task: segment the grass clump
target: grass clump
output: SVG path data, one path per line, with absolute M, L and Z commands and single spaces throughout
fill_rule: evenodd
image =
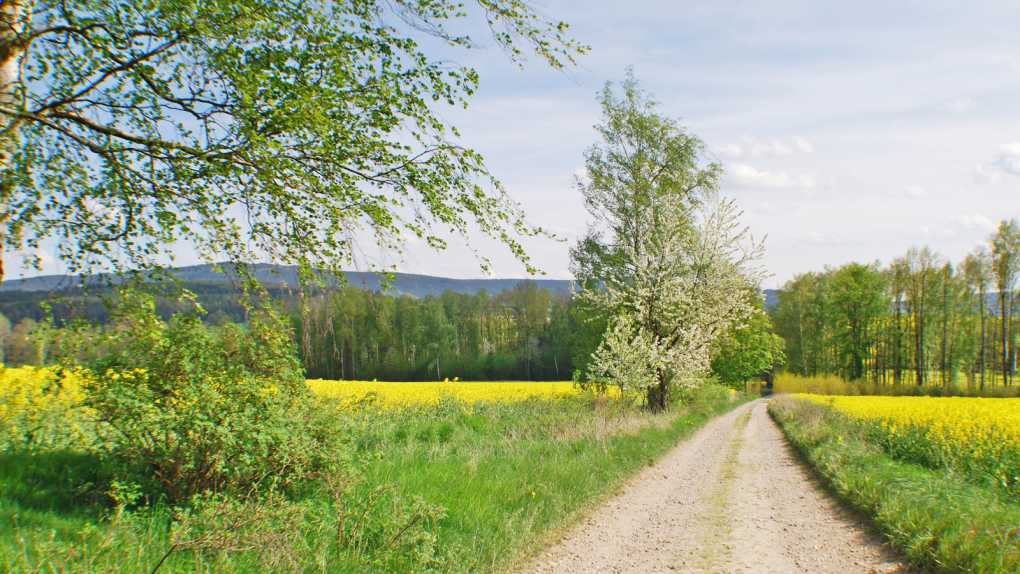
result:
M 916 566 L 944 572 L 1010 573 L 1020 571 L 1020 504 L 1003 495 L 1002 490 L 971 483 L 949 469 L 935 469 L 894 459 L 875 442 L 868 428 L 825 406 L 789 397 L 779 397 L 770 404 L 769 411 L 794 446 L 822 476 L 839 497 L 870 517 L 886 537 Z

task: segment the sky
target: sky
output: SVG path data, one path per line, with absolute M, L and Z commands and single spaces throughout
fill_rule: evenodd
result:
M 456 62 L 477 67 L 482 83 L 468 110 L 442 112 L 463 134 L 463 141 L 483 153 L 490 167 L 534 223 L 552 230 L 560 239 L 534 239 L 525 244 L 535 263 L 551 278 L 570 278 L 568 247 L 585 230 L 588 216 L 572 180 L 583 167 L 583 151 L 597 140 L 592 126 L 600 120 L 596 94 L 606 81 L 622 80 L 628 65 L 665 112 L 706 142 L 709 157 L 726 168 L 721 191 L 744 208 L 744 221 L 766 244 L 767 287 L 777 287 L 796 274 L 853 261 L 888 261 L 915 245 L 928 245 L 955 262 L 988 237 L 999 219 L 1020 217 L 1020 33 L 1020 2 L 964 2 L 671 1 L 539 0 L 533 3 L 542 14 L 571 23 L 575 37 L 592 49 L 572 70 L 553 71 L 535 58 L 518 68 L 490 41 L 477 50 L 455 55 Z M 370 254 L 368 260 L 407 272 L 458 277 L 482 277 L 477 259 L 457 241 L 445 254 L 411 242 L 403 256 Z M 526 271 L 503 247 L 477 237 L 471 244 L 493 261 L 492 277 L 523 277 Z M 193 263 L 184 247 L 176 262 Z
M 660 109 L 705 141 L 711 158 L 725 165 L 722 193 L 737 200 L 753 233 L 766 238 L 767 287 L 777 287 L 796 274 L 854 261 L 888 261 L 916 245 L 928 245 L 955 262 L 988 237 L 998 220 L 1020 217 L 1020 33 L 1019 2 L 690 2 L 635 0 L 628 2 L 548 0 L 537 5 L 545 15 L 570 22 L 577 38 L 592 48 L 575 69 L 555 73 L 533 59 L 522 70 L 509 63 L 495 47 L 458 60 L 478 67 L 482 84 L 468 111 L 450 116 L 535 223 L 550 228 L 565 241 L 535 240 L 527 245 L 537 264 L 552 278 L 569 278 L 568 247 L 587 227 L 587 214 L 572 179 L 583 167 L 583 151 L 597 140 L 592 126 L 600 119 L 596 93 L 606 81 L 619 81 L 629 66 L 660 103 Z M 477 262 L 462 248 L 435 255 L 413 244 L 398 265 L 404 271 L 464 277 L 479 276 Z M 495 245 L 480 240 L 475 244 L 492 256 L 495 276 L 524 276 L 524 269 Z

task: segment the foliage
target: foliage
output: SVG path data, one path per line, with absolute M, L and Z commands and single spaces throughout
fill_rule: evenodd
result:
M 626 478 L 647 465 L 716 414 L 739 404 L 731 391 L 711 384 L 700 387 L 685 408 L 657 415 L 635 407 L 633 401 L 580 395 L 560 399 L 467 404 L 454 400 L 411 408 L 391 409 L 368 404 L 355 411 L 333 409 L 329 400 L 320 399 L 333 427 L 346 436 L 356 437 L 355 466 L 323 469 L 313 481 L 285 496 L 279 491 L 243 498 L 204 494 L 190 507 L 141 506 L 108 513 L 68 495 L 96 460 L 53 460 L 53 464 L 82 471 L 65 477 L 55 470 L 39 476 L 29 476 L 47 454 L 22 455 L 8 464 L 0 456 L 0 520 L 13 527 L 0 530 L 0 570 L 13 572 L 68 571 L 88 573 L 149 572 L 170 551 L 159 572 L 293 572 L 291 559 L 298 560 L 302 572 L 488 572 L 508 570 L 534 550 L 551 533 L 568 525 L 595 500 L 612 492 Z M 7 488 L 9 478 L 30 488 Z
M 944 469 L 935 470 L 895 460 L 885 453 L 864 428 L 836 412 L 820 405 L 788 398 L 780 398 L 770 403 L 769 411 L 783 429 L 786 436 L 840 497 L 870 517 L 884 535 L 916 565 L 923 569 L 942 572 L 986 572 L 992 574 L 1015 572 L 1020 568 L 1020 553 L 1015 542 L 1016 526 L 1020 521 L 1020 505 L 995 490 L 964 481 Z
M 990 239 L 990 262 L 999 296 L 1000 326 L 1000 335 L 1001 345 L 1000 349 L 1001 367 L 1008 385 L 1016 368 L 1017 357 L 1016 326 L 1012 324 L 1014 309 L 1014 297 L 1020 281 L 1020 224 L 1015 220 L 1004 221 L 1000 222 L 995 234 Z
M 836 374 L 844 378 L 893 385 L 911 383 L 926 387 L 936 383 L 948 389 L 966 382 L 969 387 L 983 388 L 1011 382 L 1017 355 L 1018 324 L 1013 319 L 1017 287 L 1011 261 L 1020 261 L 1020 232 L 1014 222 L 1003 222 L 985 246 L 980 246 L 955 266 L 927 248 L 914 248 L 884 267 L 851 263 L 838 268 L 798 275 L 784 285 L 775 308 L 770 311 L 778 333 L 786 342 L 789 370 L 804 376 Z
M 457 377 L 468 380 L 567 380 L 574 369 L 570 350 L 578 323 L 571 313 L 573 302 L 527 281 L 494 296 L 483 291 L 472 295 L 451 292 L 419 298 L 350 288 L 306 297 L 300 317 L 296 317 L 302 357 L 310 377 L 331 379 L 436 380 Z
M 785 362 L 784 343 L 781 337 L 774 334 L 770 318 L 760 307 L 743 325 L 735 326 L 719 341 L 717 350 L 711 364 L 712 372 L 721 382 L 729 386 L 742 389 L 745 383 L 755 377 L 761 376 L 783 366 Z
M 597 385 L 610 383 L 646 391 L 650 407 L 661 409 L 668 405 L 673 387 L 693 387 L 708 370 L 712 345 L 733 325 L 746 320 L 753 308 L 747 293 L 758 289 L 759 273 L 754 264 L 761 249 L 738 224 L 739 213 L 734 204 L 717 196 L 721 166 L 704 162 L 702 141 L 684 131 L 676 122 L 659 114 L 654 103 L 631 75 L 623 83 L 620 95 L 608 83 L 600 95 L 604 121 L 596 127 L 602 141 L 587 150 L 585 176 L 576 182 L 594 222 L 590 231 L 571 251 L 573 271 L 581 288 L 578 297 L 607 320 L 607 333 L 588 366 L 587 381 Z
M 268 254 L 278 261 L 337 269 L 354 258 L 353 238 L 376 239 L 383 248 L 396 247 L 406 232 L 442 249 L 446 230 L 466 234 L 469 223 L 504 244 L 523 262 L 529 262 L 517 238 L 536 233 L 489 172 L 478 153 L 457 143 L 458 132 L 442 119 L 439 107 L 466 106 L 479 81 L 476 69 L 449 65 L 449 52 L 477 47 L 478 39 L 467 32 L 481 24 L 516 63 L 531 52 L 557 70 L 587 50 L 569 37 L 566 23 L 548 20 L 521 0 L 483 0 L 467 5 L 450 0 L 416 0 L 307 3 L 276 0 L 228 0 L 213 2 L 186 0 L 92 0 L 73 2 L 15 0 L 2 4 L 0 41 L 0 163 L 3 167 L 3 241 L 10 252 L 56 237 L 61 257 L 73 268 L 104 260 L 115 265 L 154 263 L 169 244 L 188 238 L 206 252 L 242 261 Z
M 217 332 L 205 327 L 196 315 L 177 315 L 167 323 L 156 316 L 152 297 L 128 293 L 116 314 L 116 325 L 108 335 L 111 354 L 92 365 L 85 379 L 86 404 L 114 431 L 101 447 L 112 456 L 155 482 L 160 492 L 176 502 L 208 490 L 241 493 L 268 483 L 290 484 L 314 470 L 318 457 L 326 455 L 318 443 L 322 435 L 310 424 L 311 400 L 291 340 L 291 332 L 270 309 L 255 313 L 246 329 L 230 325 Z

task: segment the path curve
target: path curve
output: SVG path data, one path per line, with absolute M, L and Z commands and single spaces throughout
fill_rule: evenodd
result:
M 758 400 L 717 418 L 629 482 L 623 490 L 521 570 L 521 574 L 656 573 L 840 573 L 888 573 L 904 571 L 892 551 L 822 491 L 791 450 L 777 426 L 767 414 L 767 400 Z

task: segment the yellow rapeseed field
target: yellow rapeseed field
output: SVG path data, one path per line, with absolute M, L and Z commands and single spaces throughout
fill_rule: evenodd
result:
M 342 381 L 314 379 L 307 382 L 316 395 L 340 399 L 350 403 L 369 401 L 389 407 L 400 407 L 437 404 L 444 398 L 448 397 L 468 403 L 487 402 L 519 402 L 534 398 L 547 399 L 556 399 L 576 396 L 582 392 L 571 382 L 462 382 L 458 381 L 436 382 L 386 382 Z
M 81 377 L 70 371 L 57 369 L 32 367 L 6 368 L 0 365 L 0 449 L 11 447 L 79 447 L 88 443 L 93 437 L 95 426 L 88 410 L 82 406 L 83 394 Z M 424 406 L 438 404 L 443 398 L 450 397 L 467 403 L 490 402 L 519 402 L 534 398 L 555 399 L 576 396 L 583 392 L 571 382 L 411 382 L 330 381 L 332 380 L 308 380 L 308 385 L 317 395 L 339 399 L 347 406 L 363 403 L 392 407 Z
M 81 404 L 83 394 L 80 377 L 70 371 L 31 367 L 5 368 L 0 364 L 0 447 L 19 446 L 64 447 L 79 446 L 90 441 L 90 432 L 85 423 L 89 418 Z
M 921 463 L 957 467 L 975 476 L 990 477 L 1011 492 L 1020 496 L 1020 399 L 994 398 L 853 396 L 835 396 L 800 394 L 794 396 L 831 407 L 856 420 L 872 422 L 880 429 L 884 446 L 895 454 Z

